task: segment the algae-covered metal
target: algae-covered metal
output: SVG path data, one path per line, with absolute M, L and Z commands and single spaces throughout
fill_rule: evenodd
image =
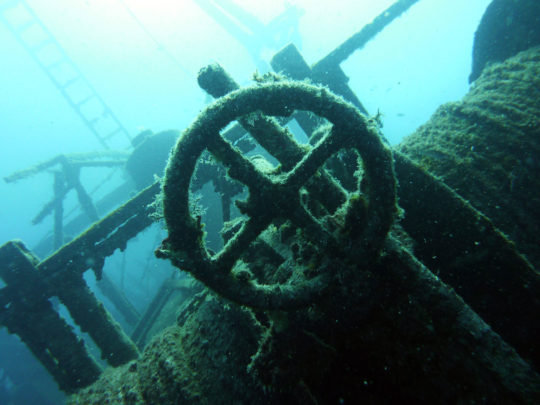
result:
M 169 258 L 179 268 L 188 271 L 215 291 L 236 302 L 254 307 L 269 309 L 289 309 L 308 304 L 321 294 L 330 283 L 332 268 L 329 262 L 321 266 L 321 273 L 308 280 L 290 268 L 292 281 L 281 284 L 259 284 L 252 280 L 235 277 L 230 271 L 251 242 L 276 219 L 289 219 L 323 250 L 340 251 L 345 255 L 352 254 L 343 250 L 343 242 L 319 220 L 312 215 L 300 201 L 300 189 L 317 171 L 326 160 L 342 149 L 355 149 L 364 161 L 363 166 L 369 187 L 366 194 L 365 207 L 361 208 L 360 195 L 355 195 L 344 209 L 346 217 L 349 209 L 365 209 L 365 222 L 361 237 L 363 241 L 361 248 L 368 257 L 380 249 L 397 213 L 396 200 L 396 187 L 390 151 L 356 108 L 324 89 L 301 83 L 284 81 L 273 84 L 262 84 L 233 92 L 205 110 L 179 140 L 169 162 L 163 187 L 163 204 L 169 235 L 158 252 L 160 256 Z M 258 120 L 261 114 L 289 116 L 294 110 L 308 110 L 328 119 L 335 126 L 288 172 L 266 175 L 219 136 L 219 130 L 238 117 L 255 113 Z M 226 166 L 231 177 L 248 186 L 250 196 L 240 209 L 249 217 L 220 253 L 210 257 L 202 244 L 202 227 L 189 211 L 189 185 L 198 159 L 206 148 Z M 289 136 L 281 148 L 294 145 L 293 149 L 300 149 Z

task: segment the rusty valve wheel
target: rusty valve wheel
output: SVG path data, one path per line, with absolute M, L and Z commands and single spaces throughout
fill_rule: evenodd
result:
M 156 256 L 170 259 L 175 266 L 190 273 L 219 294 L 239 304 L 262 309 L 293 309 L 311 303 L 325 290 L 332 275 L 329 267 L 313 278 L 293 277 L 284 284 L 260 284 L 254 280 L 236 276 L 232 270 L 236 262 L 252 242 L 277 218 L 288 219 L 323 249 L 337 249 L 340 243 L 332 233 L 305 208 L 300 199 L 300 189 L 317 171 L 326 160 L 341 149 L 355 149 L 363 161 L 364 177 L 367 181 L 366 200 L 367 217 L 358 239 L 365 250 L 379 251 L 396 215 L 396 184 L 391 153 L 363 115 L 353 106 L 324 88 L 300 82 L 283 81 L 275 83 L 262 84 L 237 90 L 219 99 L 203 111 L 178 141 L 170 158 L 163 184 L 163 211 L 168 230 L 168 237 L 156 252 Z M 311 111 L 333 123 L 332 129 L 289 171 L 278 175 L 265 174 L 220 135 L 220 131 L 234 120 L 252 113 L 261 113 L 272 116 L 289 116 L 296 110 Z M 249 196 L 242 209 L 249 217 L 221 251 L 211 257 L 204 246 L 202 224 L 190 214 L 189 187 L 197 162 L 205 149 L 227 168 L 229 176 L 246 185 L 249 191 Z

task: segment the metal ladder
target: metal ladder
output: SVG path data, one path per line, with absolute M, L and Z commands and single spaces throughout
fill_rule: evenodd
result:
M 128 132 L 105 102 L 99 95 L 44 24 L 40 20 L 36 14 L 24 0 L 0 0 L 0 19 L 45 73 L 105 149 L 123 149 L 131 147 L 131 137 Z

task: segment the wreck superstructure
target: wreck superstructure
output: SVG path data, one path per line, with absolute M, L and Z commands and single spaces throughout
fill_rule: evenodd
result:
M 464 101 L 442 106 L 432 120 L 395 149 L 388 146 L 381 135 L 377 116 L 368 118 L 339 65 L 347 56 L 415 2 L 400 1 L 317 64 L 309 66 L 294 46 L 287 46 L 271 60 L 277 74 L 258 75 L 255 85 L 241 89 L 219 65 L 210 65 L 199 73 L 199 85 L 218 100 L 202 112 L 175 144 L 163 182 L 143 185 L 137 195 L 41 262 L 18 241 L 2 245 L 3 279 L 7 286 L 1 290 L 3 324 L 22 337 L 51 372 L 65 391 L 74 391 L 97 380 L 101 371 L 63 321 L 56 321 L 47 297 L 58 296 L 82 328 L 88 330 L 111 366 L 119 366 L 73 397 L 72 402 L 101 403 L 107 400 L 122 403 L 228 403 L 239 401 L 330 403 L 362 399 L 370 402 L 414 400 L 422 402 L 475 401 L 496 398 L 511 402 L 535 402 L 540 394 L 540 354 L 534 342 L 539 340 L 540 279 L 534 240 L 537 210 L 520 209 L 520 204 L 535 205 L 536 184 L 523 173 L 537 166 L 539 48 L 531 48 L 500 65 L 487 68 Z M 91 267 L 99 278 L 104 259 L 151 223 L 150 213 L 161 208 L 169 234 L 155 253 L 203 283 L 177 289 L 190 291 L 181 304 L 177 322 L 156 338 L 141 353 L 87 289 L 81 275 Z M 191 191 L 209 180 L 219 192 L 224 222 L 224 249 L 216 252 L 204 243 L 205 229 Z M 48 325 L 17 323 L 24 310 L 34 314 L 37 308 L 47 314 L 38 318 L 49 323 L 78 352 L 65 356 L 56 340 L 35 343 L 31 338 Z M 309 137 L 309 144 L 299 145 L 284 124 L 294 118 Z M 525 220 L 531 229 L 516 237 L 516 226 L 502 211 Z M 279 162 L 248 153 L 256 145 Z M 157 319 L 150 314 L 139 321 L 138 333 Z M 469 193 L 463 183 L 470 175 L 480 185 Z M 514 142 L 528 147 L 509 151 L 503 145 Z M 485 146 L 495 137 L 503 152 Z M 504 204 L 494 209 L 498 191 Z M 505 151 L 511 161 L 497 162 Z M 234 119 L 239 123 L 222 131 Z

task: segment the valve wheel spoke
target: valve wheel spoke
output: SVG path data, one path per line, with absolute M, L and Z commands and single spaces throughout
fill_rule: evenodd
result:
M 253 190 L 260 189 L 264 184 L 268 184 L 269 178 L 259 171 L 250 160 L 245 158 L 242 154 L 227 141 L 219 136 L 213 139 L 208 145 L 207 147 L 210 153 L 227 168 L 230 177 L 246 185 L 250 191 Z
M 250 218 L 243 223 L 239 231 L 230 239 L 222 250 L 213 258 L 213 262 L 216 267 L 216 270 L 225 273 L 229 273 L 234 264 L 249 244 L 269 225 L 271 221 L 265 218 L 262 220 L 257 220 Z

